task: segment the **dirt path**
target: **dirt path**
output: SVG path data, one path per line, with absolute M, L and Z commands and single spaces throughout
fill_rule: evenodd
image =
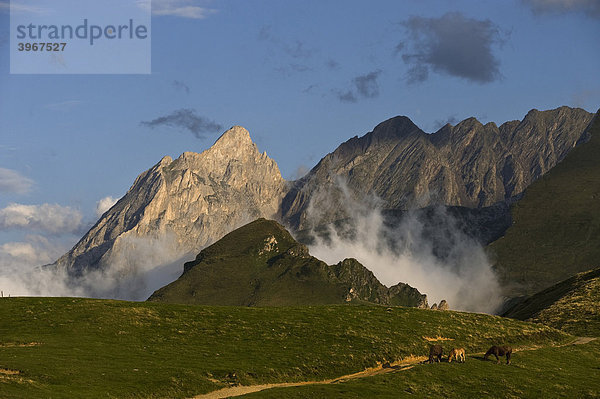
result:
M 411 369 L 413 366 L 426 360 L 428 357 L 410 357 L 398 362 L 393 363 L 386 367 L 380 366 L 363 370 L 363 371 L 343 376 L 333 379 L 318 381 L 310 381 L 283 383 L 263 384 L 259 385 L 241 386 L 236 386 L 225 388 L 200 395 L 194 396 L 193 399 L 218 399 L 238 396 L 273 388 L 294 387 L 308 385 L 316 385 L 337 383 L 355 379 L 369 377 L 381 374 Z
M 573 341 L 566 345 L 579 345 L 586 344 L 597 339 L 596 337 L 577 337 L 576 340 Z
M 224 388 L 204 394 L 194 396 L 193 399 L 219 399 L 239 396 L 251 393 L 274 388 L 296 387 L 307 385 L 316 385 L 337 383 L 355 379 L 362 378 L 399 371 L 404 371 L 410 369 L 415 365 L 425 361 L 428 357 L 411 357 L 401 361 L 393 363 L 386 367 L 380 366 L 374 368 L 370 368 L 356 373 L 343 376 L 333 379 L 318 381 L 308 381 L 284 383 L 278 383 L 243 386 L 236 386 Z M 558 346 L 579 345 L 586 344 L 597 339 L 593 337 L 577 337 L 575 340 Z M 534 348 L 524 348 L 517 351 L 541 349 L 536 347 Z M 473 356 L 478 354 L 469 354 Z

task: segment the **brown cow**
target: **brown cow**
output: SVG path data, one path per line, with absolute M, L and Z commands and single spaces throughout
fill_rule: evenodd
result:
M 437 362 L 441 362 L 442 357 L 443 353 L 443 349 L 441 345 L 433 345 L 430 347 L 429 358 L 429 363 Z
M 506 356 L 506 360 L 507 360 L 506 364 L 510 364 L 510 361 L 512 352 L 512 348 L 509 346 L 498 346 L 494 345 L 488 350 L 484 356 L 484 360 L 487 360 L 490 355 L 494 355 L 496 358 L 499 365 L 500 361 L 499 357 L 504 356 Z
M 448 358 L 448 359 L 449 364 L 454 358 L 457 362 L 465 362 L 465 350 L 462 348 L 455 348 L 450 351 Z

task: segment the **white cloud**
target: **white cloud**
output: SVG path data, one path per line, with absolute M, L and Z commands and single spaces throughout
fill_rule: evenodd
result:
M 0 193 L 7 193 L 24 194 L 30 191 L 34 183 L 31 179 L 25 177 L 18 172 L 14 170 L 4 168 L 0 168 Z
M 498 280 L 482 246 L 474 239 L 466 235 L 458 226 L 458 222 L 442 207 L 433 210 L 431 227 L 421 218 L 418 211 L 407 212 L 398 223 L 392 225 L 387 222 L 381 211 L 381 200 L 370 197 L 355 199 L 343 181 L 338 179 L 335 189 L 343 197 L 339 203 L 343 205 L 346 226 L 339 231 L 330 226 L 329 238 L 321 238 L 315 233 L 316 240 L 310 247 L 311 254 L 331 265 L 349 257 L 355 258 L 371 271 L 384 285 L 391 286 L 400 282 L 407 283 L 427 295 L 429 303 L 438 303 L 443 299 L 447 300 L 452 309 L 493 313 L 502 302 Z M 335 191 L 323 189 L 311 197 L 308 213 L 308 220 L 319 221 L 325 215 L 332 215 L 338 202 L 333 200 Z
M 28 235 L 25 242 L 10 242 L 0 245 L 0 260 L 4 265 L 8 259 L 13 261 L 24 262 L 35 265 L 50 263 L 64 251 L 64 248 L 57 249 L 57 245 L 51 242 L 45 237 L 38 235 Z
M 80 296 L 84 293 L 79 287 L 71 287 L 65 271 L 61 270 L 39 267 L 43 265 L 51 263 L 66 251 L 72 243 L 73 236 L 67 240 L 61 239 L 49 239 L 39 235 L 28 235 L 23 242 L 10 242 L 0 245 L 0 288 L 5 296 L 34 296 L 38 295 L 45 296 Z
M 21 229 L 43 231 L 51 233 L 73 233 L 79 231 L 82 226 L 82 214 L 78 210 L 68 207 L 64 207 L 56 204 L 26 205 L 13 203 L 0 210 L 0 230 L 15 229 Z
M 41 267 L 54 261 L 67 251 L 74 242 L 75 236 L 48 239 L 38 235 L 30 235 L 22 242 L 11 242 L 0 245 L 0 288 L 6 296 L 76 296 L 133 300 L 145 300 L 157 289 L 175 280 L 182 272 L 184 263 L 194 258 L 194 254 L 180 254 L 175 236 L 167 234 L 159 237 L 138 237 L 120 236 L 106 260 L 99 268 L 85 271 L 81 276 L 71 276 L 66 268 L 53 266 Z
M 45 8 L 19 3 L 14 0 L 10 2 L 6 1 L 0 1 L 0 11 L 10 11 L 14 13 L 16 12 L 21 13 L 30 13 L 41 14 L 48 13 L 49 10 Z
M 114 205 L 118 200 L 110 196 L 106 196 L 108 197 L 103 198 L 97 202 L 95 211 L 98 218 L 100 217 Z
M 152 14 L 160 16 L 172 16 L 195 19 L 203 19 L 216 12 L 216 10 L 199 6 L 196 1 L 190 0 L 152 0 Z M 140 6 L 144 6 L 143 1 Z

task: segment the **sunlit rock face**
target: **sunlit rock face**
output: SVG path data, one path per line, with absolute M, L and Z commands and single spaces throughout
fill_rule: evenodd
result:
M 186 152 L 174 160 L 167 156 L 154 166 L 140 175 L 124 197 L 117 202 L 72 249 L 55 263 L 76 275 L 90 268 L 98 268 L 130 253 L 135 253 L 141 246 L 139 238 L 147 238 L 151 244 L 148 250 L 156 257 L 173 258 L 185 253 L 194 253 L 236 228 L 260 217 L 277 218 L 280 204 L 286 190 L 286 184 L 276 163 L 264 153 L 260 153 L 251 139 L 248 131 L 240 126 L 234 126 L 223 134 L 212 147 L 201 153 Z M 161 246 L 159 253 L 154 253 L 157 245 Z

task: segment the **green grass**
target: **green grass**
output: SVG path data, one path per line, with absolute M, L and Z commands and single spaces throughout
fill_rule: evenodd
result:
M 490 248 L 496 259 L 495 267 L 509 296 L 530 295 L 568 278 L 577 273 L 600 267 L 600 113 L 597 113 L 589 132 L 591 136 L 590 141 L 572 150 L 565 159 L 527 189 L 523 198 L 512 207 L 513 224 L 503 237 L 491 244 Z
M 285 229 L 274 221 L 259 219 L 228 234 L 212 245 L 201 251 L 196 260 L 185 265 L 185 272 L 180 278 L 155 292 L 148 300 L 174 303 L 191 304 L 240 306 L 269 306 L 310 305 L 328 303 L 343 303 L 347 292 L 347 287 L 339 282 L 332 282 L 328 275 L 328 267 L 325 263 L 310 257 L 305 258 L 286 254 L 290 249 L 299 245 Z M 276 240 L 270 249 L 266 241 L 272 237 Z
M 187 304 L 242 306 L 295 306 L 329 304 L 342 304 L 350 301 L 413 306 L 417 307 L 425 301 L 425 297 L 414 288 L 401 284 L 400 289 L 390 290 L 379 282 L 372 272 L 354 259 L 348 259 L 331 266 L 309 255 L 307 247 L 297 242 L 284 227 L 274 221 L 260 218 L 231 232 L 212 245 L 202 250 L 195 260 L 185 264 L 184 273 L 175 281 L 156 291 L 148 300 L 152 301 Z
M 377 398 L 381 399 L 402 397 L 419 398 L 511 398 L 519 399 L 528 398 L 600 398 L 600 342 L 596 341 L 583 345 L 574 345 L 557 348 L 544 348 L 536 350 L 514 353 L 511 366 L 498 365 L 491 361 L 483 361 L 482 356 L 467 356 L 465 364 L 449 363 L 419 365 L 409 370 L 329 385 L 317 385 L 289 388 L 278 388 L 242 396 L 249 399 L 268 398 Z
M 326 379 L 359 371 L 385 361 L 394 361 L 410 355 L 427 355 L 429 343 L 424 337 L 445 337 L 453 340 L 441 342 L 445 347 L 462 346 L 469 352 L 485 351 L 492 343 L 505 343 L 515 346 L 550 345 L 569 341 L 572 337 L 549 327 L 488 315 L 377 306 L 358 306 L 338 305 L 291 308 L 216 307 L 66 298 L 5 298 L 0 300 L 0 368 L 21 371 L 17 376 L 0 375 L 0 398 L 107 398 L 188 397 L 223 387 L 229 382 L 245 384 Z
M 600 302 L 600 268 L 587 272 L 578 274 L 566 280 L 536 294 L 524 300 L 505 312 L 504 316 L 542 323 L 575 335 L 582 336 L 596 337 L 600 336 L 600 310 L 598 306 Z

